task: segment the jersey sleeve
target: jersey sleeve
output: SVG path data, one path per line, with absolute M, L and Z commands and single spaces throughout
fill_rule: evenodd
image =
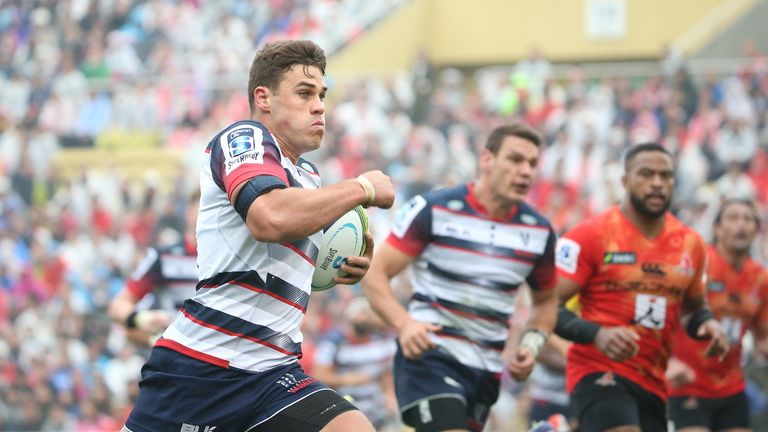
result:
M 432 226 L 431 206 L 423 196 L 416 196 L 403 206 L 396 214 L 387 242 L 399 250 L 411 256 L 416 256 L 420 254 L 431 240 L 432 232 Z
M 232 126 L 220 134 L 217 141 L 213 143 L 211 151 L 211 172 L 217 185 L 226 192 L 229 199 L 235 188 L 246 181 L 257 178 L 256 187 L 262 190 L 288 187 L 289 181 L 280 161 L 280 152 L 271 135 L 263 126 L 255 122 L 241 122 Z
M 706 303 L 707 271 L 707 256 L 705 243 L 701 237 L 697 234 L 696 235 L 694 254 L 694 267 L 695 271 L 693 279 L 686 293 L 686 297 L 693 298 L 703 298 Z
M 161 270 L 160 254 L 155 248 L 149 248 L 139 264 L 126 283 L 126 289 L 138 300 L 142 299 L 143 297 L 152 292 L 160 280 Z
M 577 283 L 580 287 L 584 285 L 599 263 L 595 258 L 599 253 L 598 249 L 602 243 L 598 240 L 599 236 L 588 224 L 580 224 L 562 236 L 557 242 L 555 256 L 555 260 L 558 276 L 566 278 Z
M 547 243 L 543 254 L 538 261 L 531 273 L 526 279 L 526 281 L 533 291 L 537 291 L 553 289 L 555 287 L 557 279 L 557 273 L 555 265 L 555 251 L 557 242 L 555 233 L 550 226 Z
M 760 279 L 759 277 L 760 284 L 758 292 L 760 305 L 754 318 L 753 328 L 757 331 L 756 335 L 768 335 L 768 271 L 763 270 Z

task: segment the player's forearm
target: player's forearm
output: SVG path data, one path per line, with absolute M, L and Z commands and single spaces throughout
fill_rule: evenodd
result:
M 132 301 L 126 296 L 125 291 L 121 291 L 110 303 L 108 309 L 108 314 L 112 321 L 121 325 L 126 325 L 126 321 L 128 317 L 135 309 L 135 302 Z
M 601 326 L 594 322 L 582 319 L 564 306 L 560 306 L 558 312 L 556 324 L 554 328 L 555 333 L 562 338 L 576 343 L 587 344 L 593 343 L 597 334 L 600 330 Z
M 394 294 L 386 274 L 382 272 L 375 267 L 371 267 L 361 283 L 364 292 L 373 310 L 389 325 L 399 330 L 411 319 L 406 309 L 400 303 Z
M 305 238 L 321 230 L 350 210 L 366 201 L 367 196 L 360 183 L 355 180 L 348 180 L 337 184 L 315 190 L 296 188 L 275 189 L 257 198 L 250 206 L 248 212 L 248 227 L 253 236 L 259 241 L 272 242 L 281 242 L 292 241 Z
M 557 297 L 554 291 L 546 293 L 537 293 L 533 295 L 533 302 L 531 312 L 527 326 L 527 328 L 533 328 L 541 330 L 548 334 L 552 332 L 555 326 L 557 319 L 558 304 Z

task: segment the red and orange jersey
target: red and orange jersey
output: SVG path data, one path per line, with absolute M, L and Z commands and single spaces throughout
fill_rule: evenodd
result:
M 709 267 L 708 272 L 707 296 L 710 307 L 728 336 L 731 348 L 721 362 L 718 358 L 707 358 L 704 354 L 708 341 L 700 341 L 692 339 L 683 331 L 677 332 L 675 339 L 674 355 L 695 371 L 695 382 L 678 388 L 670 388 L 670 394 L 674 396 L 723 397 L 735 394 L 743 390 L 745 386 L 741 366 L 741 340 L 748 329 L 768 325 L 768 273 L 761 265 L 750 259 L 744 262 L 740 270 L 736 270 L 720 254 L 715 247 L 709 247 L 708 252 Z
M 559 240 L 556 258 L 559 276 L 575 281 L 580 287 L 581 318 L 606 326 L 626 326 L 635 330 L 640 337 L 638 354 L 624 362 L 612 361 L 592 344 L 573 344 L 569 351 L 567 366 L 567 385 L 569 393 L 586 374 L 611 371 L 627 378 L 666 400 L 665 370 L 671 351 L 671 339 L 679 324 L 683 299 L 705 295 L 705 244 L 698 234 L 668 213 L 663 228 L 656 238 L 648 239 L 626 218 L 618 207 L 614 207 L 577 225 Z

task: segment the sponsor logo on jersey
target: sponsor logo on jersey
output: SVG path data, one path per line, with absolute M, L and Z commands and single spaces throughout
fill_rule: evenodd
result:
M 662 268 L 662 264 L 658 263 L 650 262 L 644 262 L 640 265 L 642 270 L 646 275 L 657 276 L 666 276 L 666 272 Z
M 230 141 L 229 145 L 230 157 L 236 157 L 247 152 L 252 150 L 254 147 L 254 141 L 252 137 L 248 136 L 240 136 Z
M 603 258 L 603 264 L 617 264 L 621 265 L 634 264 L 637 262 L 636 255 L 634 252 L 623 252 L 619 251 L 617 252 L 605 252 Z
M 723 292 L 725 288 L 725 286 L 724 282 L 720 281 L 710 281 L 707 285 L 707 290 L 710 292 Z

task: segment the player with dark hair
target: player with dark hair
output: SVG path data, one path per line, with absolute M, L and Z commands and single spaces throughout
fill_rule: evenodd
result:
M 371 423 L 350 402 L 303 371 L 297 361 L 301 354 L 301 325 L 308 306 L 313 273 L 323 228 L 360 204 L 388 208 L 394 201 L 394 190 L 389 178 L 378 170 L 323 188 L 315 166 L 300 156 L 319 147 L 325 131 L 325 53 L 311 41 L 281 41 L 268 44 L 258 51 L 252 63 L 248 87 L 251 119 L 236 122 L 216 135 L 209 143 L 200 176 L 201 198 L 197 227 L 199 280 L 196 294 L 185 302 L 175 320 L 159 339 L 142 371 L 138 400 L 123 430 L 190 432 L 235 431 L 373 431 Z M 373 249 L 373 238 L 366 233 L 367 247 L 363 257 L 349 257 L 340 269 L 349 275 L 335 278 L 338 283 L 356 283 L 367 273 Z
M 723 202 L 714 222 L 715 241 L 707 250 L 708 269 L 707 298 L 714 315 L 719 321 L 733 347 L 721 361 L 704 356 L 705 346 L 703 342 L 692 339 L 682 332 L 676 334 L 674 351 L 667 373 L 670 384 L 669 411 L 677 432 L 727 431 L 732 432 L 746 432 L 751 430 L 749 406 L 744 390 L 745 384 L 741 366 L 741 341 L 745 333 L 751 329 L 759 347 L 765 348 L 768 341 L 768 271 L 750 257 L 750 248 L 761 223 L 753 202 L 748 200 L 732 199 Z
M 554 251 L 556 237 L 548 220 L 523 201 L 534 180 L 542 141 L 533 129 L 522 125 L 497 127 L 490 135 L 480 158 L 480 176 L 473 182 L 416 196 L 399 211 L 386 243 L 381 246 L 363 283 L 364 290 L 375 311 L 399 332 L 399 345 L 394 368 L 396 393 L 403 421 L 418 432 L 437 431 L 482 430 L 491 407 L 498 400 L 500 375 L 506 367 L 515 379 L 523 380 L 531 373 L 537 355 L 552 329 L 556 318 Z M 532 307 L 527 327 L 521 338 L 508 341 L 508 323 L 513 312 L 518 287 L 525 282 L 531 287 Z M 398 301 L 388 281 L 411 265 L 413 294 L 407 311 Z
M 556 256 L 559 275 L 558 292 L 563 302 L 579 293 L 581 317 L 561 306 L 556 327 L 557 335 L 575 342 L 569 349 L 566 368 L 567 386 L 581 431 L 640 432 L 667 430 L 665 372 L 671 351 L 672 334 L 681 325 L 692 337 L 711 339 L 706 348 L 707 356 L 721 356 L 727 349 L 727 341 L 720 326 L 706 305 L 705 290 L 705 245 L 699 235 L 668 213 L 674 185 L 674 164 L 672 156 L 658 143 L 634 145 L 626 152 L 622 182 L 627 194 L 621 204 L 578 224 L 560 239 Z

